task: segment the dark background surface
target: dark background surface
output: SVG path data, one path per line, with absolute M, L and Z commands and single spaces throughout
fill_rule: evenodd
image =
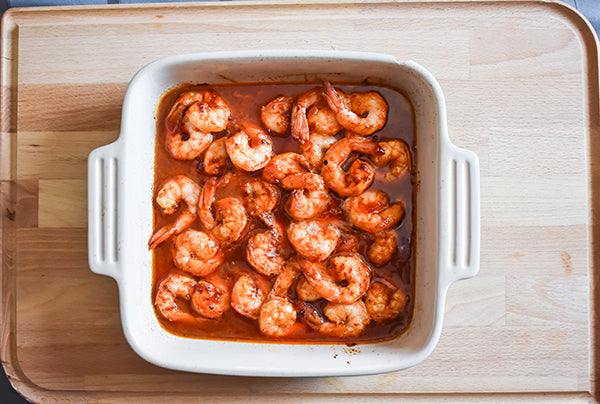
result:
M 8 8 L 17 7 L 44 6 L 71 5 L 106 4 L 145 3 L 153 3 L 166 2 L 169 0 L 66 0 L 0 0 L 0 14 L 3 14 Z M 600 0 L 563 0 L 563 2 L 568 4 L 580 11 L 590 22 L 598 35 L 600 28 Z M 13 389 L 4 372 L 3 367 L 0 367 L 0 403 L 14 404 L 29 403 Z

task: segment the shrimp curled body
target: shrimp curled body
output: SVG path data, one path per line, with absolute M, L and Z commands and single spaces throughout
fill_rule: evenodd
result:
M 210 175 L 220 175 L 224 174 L 227 168 L 229 160 L 225 143 L 227 138 L 221 138 L 212 142 L 204 154 L 203 163 L 205 172 Z
M 389 195 L 382 191 L 366 191 L 360 195 L 354 196 L 347 199 L 344 204 L 344 208 L 352 222 L 357 227 L 371 233 L 379 232 L 396 225 L 404 216 L 405 208 L 402 202 L 397 201 L 390 204 L 390 200 Z
M 183 275 L 172 273 L 160 282 L 157 293 L 155 297 L 155 306 L 164 318 L 170 321 L 190 321 L 195 319 L 194 316 L 181 308 L 178 303 L 178 299 L 189 301 L 194 291 L 197 282 L 193 278 Z
M 306 278 L 320 295 L 331 302 L 343 304 L 349 304 L 355 302 L 362 297 L 369 287 L 371 272 L 369 268 L 357 254 L 340 254 L 331 258 L 328 264 L 305 260 L 300 263 Z M 342 282 L 346 283 L 345 287 Z
M 195 291 L 192 296 L 192 306 L 197 313 L 206 318 L 211 319 L 217 319 L 223 316 L 223 314 L 230 308 L 230 294 L 227 286 L 223 280 L 215 276 L 211 276 L 210 278 L 200 280 L 196 285 Z
M 269 161 L 272 155 L 272 142 L 269 136 L 261 129 L 255 125 L 245 124 L 241 129 L 226 140 L 226 149 L 231 161 L 238 169 L 249 172 L 253 172 L 262 169 Z
M 230 110 L 228 106 L 219 94 L 212 90 L 205 90 L 183 92 L 174 103 L 167 117 L 166 124 L 168 129 L 166 138 L 168 151 L 174 158 L 184 160 L 192 160 L 200 156 L 203 151 L 211 144 L 213 138 L 210 132 L 217 132 L 225 130 L 228 126 L 230 115 Z
M 325 220 L 307 220 L 299 222 L 292 222 L 288 227 L 287 233 L 289 241 L 299 254 L 309 259 L 320 261 L 325 259 L 332 254 L 336 247 L 340 238 L 340 231 L 335 225 Z
M 286 206 L 288 212 L 293 219 L 298 220 L 309 219 L 324 211 L 327 207 L 329 200 L 329 195 L 323 178 L 317 174 L 309 173 L 300 173 L 285 177 L 281 182 L 281 186 L 286 189 L 292 190 L 292 193 L 287 201 Z
M 209 146 L 213 139 L 212 134 L 197 130 L 190 122 L 186 115 L 181 126 L 181 130 L 167 133 L 166 138 L 166 146 L 168 151 L 173 158 L 180 160 L 193 160 L 200 156 Z
M 246 211 L 242 202 L 237 197 L 227 197 L 215 200 L 217 185 L 216 177 L 211 177 L 206 183 L 203 188 L 200 197 L 198 213 L 200 221 L 209 232 L 223 245 L 228 246 L 241 239 L 244 234 L 248 224 L 248 219 Z
M 231 290 L 231 306 L 236 312 L 246 317 L 256 320 L 258 317 L 260 308 L 265 300 L 267 295 L 269 286 L 267 281 L 257 276 L 253 276 L 249 274 L 243 274 L 238 277 Z
M 294 331 L 297 318 L 297 313 L 295 308 L 286 296 L 300 270 L 295 261 L 290 261 L 283 269 L 274 281 L 273 286 L 266 301 L 261 308 L 259 314 L 259 326 L 262 332 L 267 335 L 277 337 L 288 335 Z
M 305 157 L 299 154 L 292 152 L 287 152 L 273 156 L 263 169 L 263 178 L 270 183 L 277 184 L 284 178 L 290 175 L 309 171 L 309 164 Z
M 261 119 L 266 128 L 272 133 L 279 135 L 284 135 L 289 131 L 290 125 L 290 117 L 293 101 L 292 97 L 282 95 L 273 99 L 265 105 L 261 107 Z
M 378 281 L 372 283 L 367 292 L 364 300 L 366 308 L 373 320 L 378 321 L 384 321 L 393 319 L 399 316 L 404 310 L 408 301 L 408 296 L 401 290 L 394 286 L 384 284 L 383 282 Z
M 217 200 L 214 204 L 215 216 L 217 225 L 213 230 L 213 235 L 223 244 L 228 245 L 237 241 L 242 238 L 247 228 L 248 220 L 245 208 L 238 198 L 232 197 L 228 197 Z
M 153 249 L 163 242 L 187 229 L 196 219 L 197 215 L 197 207 L 201 190 L 199 185 L 187 176 L 182 175 L 178 175 L 166 181 L 157 193 L 156 200 L 157 205 L 162 208 L 163 214 L 170 215 L 174 213 L 182 202 L 185 202 L 185 206 L 182 210 L 178 218 L 173 224 L 162 227 L 153 234 L 149 242 L 149 248 Z
M 312 169 L 319 171 L 322 165 L 325 152 L 329 149 L 329 147 L 337 141 L 337 137 L 319 133 L 312 133 L 309 138 L 308 142 L 300 145 L 302 151 L 302 155 L 307 159 Z
M 391 260 L 393 254 L 397 251 L 398 245 L 398 240 L 396 230 L 388 229 L 374 234 L 375 239 L 369 248 L 367 254 L 370 261 L 376 266 L 382 266 Z
M 270 230 L 266 232 L 258 233 L 249 239 L 247 243 L 247 262 L 259 273 L 268 276 L 278 274 L 282 269 L 285 262 L 283 255 L 282 257 L 281 238 L 283 236 L 277 234 L 274 230 Z
M 389 164 L 390 170 L 385 176 L 386 180 L 390 181 L 407 173 L 411 173 L 411 156 L 409 148 L 407 144 L 400 140 L 395 139 L 390 141 L 379 142 L 380 147 L 384 150 L 384 154 L 379 156 L 374 156 L 372 159 L 376 166 L 383 167 Z
M 306 114 L 311 137 L 315 134 L 321 134 L 329 136 L 332 136 L 338 133 L 342 128 L 337 121 L 337 118 L 335 113 L 328 105 L 324 98 L 309 108 Z
M 297 315 L 296 310 L 292 304 L 285 298 L 275 296 L 263 304 L 259 312 L 259 326 L 261 331 L 266 335 L 277 337 L 281 337 L 290 334 L 294 329 L 294 325 L 297 319 Z
M 242 183 L 241 187 L 247 210 L 250 215 L 261 219 L 269 224 L 270 214 L 275 208 L 279 200 L 279 191 L 277 187 L 259 178 L 254 177 L 247 180 Z
M 167 117 L 167 128 L 171 131 L 175 131 L 185 117 L 187 117 L 192 125 L 200 131 L 207 132 L 218 132 L 226 129 L 230 118 L 230 109 L 221 96 L 214 90 L 207 89 L 207 90 L 190 91 L 182 93 L 175 102 Z
M 382 154 L 384 152 L 378 144 L 369 140 L 355 137 L 352 138 L 343 138 L 332 145 L 325 154 L 321 174 L 325 181 L 328 187 L 335 191 L 341 196 L 357 195 L 363 192 L 370 186 L 374 179 L 375 173 L 374 169 L 368 162 L 358 159 L 351 164 L 348 174 L 342 168 L 344 163 L 350 156 L 353 151 L 374 155 Z
M 173 247 L 173 260 L 176 267 L 195 276 L 205 276 L 215 271 L 218 266 L 223 262 L 223 254 L 217 241 L 205 232 L 189 229 L 174 238 Z
M 375 92 L 357 93 L 351 94 L 349 102 L 342 97 L 338 91 L 329 83 L 325 83 L 325 88 L 324 95 L 329 105 L 336 115 L 338 121 L 342 127 L 355 133 L 364 136 L 370 135 L 383 128 L 386 122 L 388 107 L 386 101 L 379 93 Z
M 304 317 L 312 328 L 325 335 L 341 338 L 355 337 L 361 334 L 371 320 L 363 302 L 360 300 L 350 304 L 329 303 L 322 309 L 326 319 L 321 316 L 314 307 L 306 303 L 302 306 Z

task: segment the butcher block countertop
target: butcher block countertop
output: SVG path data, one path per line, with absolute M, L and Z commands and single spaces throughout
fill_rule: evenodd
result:
M 599 283 L 598 252 L 600 192 L 598 54 L 597 40 L 590 26 L 574 9 L 553 1 L 282 2 L 264 1 L 12 9 L 5 15 L 2 27 L 2 123 L 0 148 L 1 224 L 1 360 L 12 383 L 19 392 L 33 402 L 168 402 L 178 400 L 212 402 L 382 402 L 410 398 L 425 402 L 459 401 L 584 402 L 597 400 L 600 338 L 598 334 Z M 144 65 L 166 55 L 221 50 L 284 48 L 358 50 L 392 54 L 399 60 L 414 60 L 435 74 L 446 96 L 450 139 L 458 146 L 477 152 L 481 167 L 481 271 L 476 277 L 450 286 L 441 340 L 432 355 L 416 367 L 391 374 L 336 378 L 257 378 L 194 374 L 157 368 L 137 356 L 127 343 L 121 328 L 117 285 L 112 279 L 91 273 L 87 260 L 87 156 L 91 150 L 118 138 L 123 95 L 130 78 Z

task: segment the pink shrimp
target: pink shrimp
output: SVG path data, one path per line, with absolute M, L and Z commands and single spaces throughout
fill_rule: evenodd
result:
M 301 261 L 300 264 L 306 278 L 318 293 L 326 299 L 334 303 L 347 304 L 353 303 L 362 297 L 369 287 L 371 271 L 358 254 L 348 253 L 333 256 L 327 264 L 323 262 L 317 262 L 306 260 Z M 345 286 L 340 282 L 346 282 Z
M 281 186 L 288 190 L 293 190 L 285 205 L 288 213 L 293 219 L 298 220 L 309 219 L 321 213 L 327 208 L 329 201 L 329 195 L 323 178 L 317 174 L 309 173 L 300 173 L 287 176 L 281 180 Z
M 351 153 L 355 151 L 372 155 L 378 155 L 384 152 L 378 144 L 369 140 L 361 138 L 343 138 L 332 145 L 325 154 L 321 173 L 328 187 L 335 191 L 341 196 L 357 195 L 360 194 L 368 188 L 374 180 L 375 172 L 373 168 L 368 162 L 358 159 L 353 162 L 348 173 L 344 171 L 343 166 L 344 162 L 349 158 Z
M 183 175 L 178 175 L 164 182 L 156 197 L 156 202 L 162 209 L 164 214 L 170 215 L 174 213 L 182 202 L 185 202 L 185 206 L 182 210 L 177 220 L 172 224 L 162 227 L 153 234 L 149 241 L 149 249 L 153 249 L 163 242 L 187 229 L 197 218 L 197 207 L 200 194 L 200 188 L 198 184 L 188 177 Z
M 328 81 L 325 85 L 324 95 L 329 105 L 336 115 L 338 123 L 346 129 L 363 136 L 368 136 L 383 128 L 387 120 L 387 113 L 388 107 L 384 98 L 378 92 L 355 93 L 350 95 L 349 101 L 343 97 L 341 92 L 336 90 Z

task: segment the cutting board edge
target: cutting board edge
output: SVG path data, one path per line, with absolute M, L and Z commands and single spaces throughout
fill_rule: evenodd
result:
M 13 387 L 23 396 L 35 402 L 48 401 L 75 400 L 79 402 L 95 402 L 100 399 L 115 400 L 125 397 L 151 400 L 156 398 L 156 394 L 128 392 L 48 390 L 32 382 L 20 369 L 16 355 L 14 277 L 14 267 L 5 256 L 14 240 L 7 236 L 8 229 L 15 226 L 10 216 L 3 214 L 1 222 L 2 230 L 0 263 L 2 284 L 1 293 L 2 310 L 0 315 L 1 333 L 1 348 L 0 352 L 2 364 Z M 17 8 L 8 10 L 2 18 L 2 68 L 1 72 L 2 126 L 2 136 L 17 132 L 16 121 L 16 94 L 15 90 L 17 74 L 18 39 L 19 19 L 23 14 L 42 13 L 50 16 L 71 11 L 88 11 L 114 9 L 111 5 L 96 5 L 94 6 L 72 6 Z M 528 0 L 491 0 L 489 1 L 459 1 L 459 3 L 515 3 L 534 4 L 555 7 L 555 11 L 566 18 L 578 32 L 588 58 L 588 79 L 596 83 L 595 94 L 590 94 L 590 137 L 599 134 L 598 118 L 598 39 L 590 23 L 573 7 L 555 0 L 546 1 Z M 546 402 L 551 398 L 573 402 L 584 402 L 597 399 L 600 386 L 593 376 L 592 392 L 547 393 L 543 392 L 522 394 L 503 393 L 471 394 L 451 394 L 454 398 L 464 401 L 478 401 L 494 402 L 503 401 Z M 599 340 L 593 348 L 592 376 L 599 374 L 600 364 L 596 353 L 600 348 L 599 328 L 597 318 L 600 311 L 600 291 L 593 287 L 593 314 L 596 321 L 592 321 L 592 340 Z M 383 394 L 378 396 L 383 401 L 392 397 L 399 399 L 419 397 L 433 401 L 442 401 L 448 398 L 437 394 Z M 144 10 L 169 8 L 168 2 L 159 4 L 122 4 L 121 10 Z M 9 195 L 2 198 L 1 212 L 14 208 L 15 202 L 11 196 L 14 191 L 9 191 Z M 600 255 L 594 247 L 593 256 L 594 284 L 600 285 L 600 271 L 595 270 Z M 260 1 L 228 2 L 227 6 L 259 4 L 274 4 Z M 593 221 L 593 239 L 599 240 L 600 224 Z M 316 394 L 308 397 L 311 402 L 331 396 L 331 394 Z M 195 396 L 189 393 L 168 392 L 169 396 L 175 397 Z M 14 186 L 13 181 L 1 181 L 2 190 Z M 407 0 L 411 3 L 445 3 L 439 0 L 421 1 Z M 231 399 L 219 395 L 212 398 L 217 402 L 224 400 L 231 403 Z M 185 2 L 185 7 L 206 7 L 206 3 L 191 4 Z M 269 395 L 256 395 L 256 400 L 274 398 Z M 361 394 L 343 396 L 347 398 L 360 398 Z M 592 183 L 592 202 L 596 199 L 593 195 L 597 194 Z M 0 149 L 0 155 L 4 157 L 6 150 L 2 148 L 4 141 Z M 592 141 L 590 145 L 590 154 L 596 144 Z M 299 3 L 294 1 L 283 1 L 288 4 Z M 315 3 L 333 3 L 329 0 Z M 288 397 L 291 402 L 295 397 Z M 5 177 L 3 172 L 1 178 Z

